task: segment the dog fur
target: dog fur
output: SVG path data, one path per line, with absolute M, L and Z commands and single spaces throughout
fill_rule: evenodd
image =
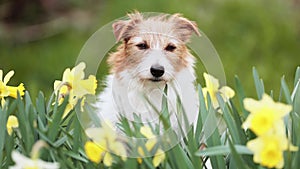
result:
M 98 96 L 98 100 L 96 104 L 101 119 L 109 120 L 114 123 L 118 122 L 119 113 L 133 121 L 133 113 L 139 114 L 144 122 L 153 122 L 158 120 L 158 116 L 153 107 L 154 106 L 157 110 L 161 110 L 161 106 L 164 88 L 168 85 L 168 90 L 167 94 L 168 100 L 168 107 L 171 114 L 171 118 L 175 118 L 176 110 L 177 94 L 181 100 L 184 109 L 187 114 L 189 122 L 194 122 L 198 113 L 198 101 L 194 83 L 195 83 L 194 67 L 195 59 L 186 46 L 192 34 L 199 35 L 198 29 L 196 23 L 185 18 L 178 14 L 170 15 L 162 15 L 149 17 L 145 17 L 141 14 L 137 12 L 128 15 L 129 19 L 116 21 L 113 25 L 113 32 L 118 42 L 121 42 L 117 50 L 109 55 L 108 62 L 111 68 L 110 73 L 106 79 L 106 88 Z M 146 97 L 149 102 L 144 101 Z M 151 102 L 152 106 L 147 103 Z

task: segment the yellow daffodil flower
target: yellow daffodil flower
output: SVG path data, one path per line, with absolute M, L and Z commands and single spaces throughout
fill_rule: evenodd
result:
M 148 152 L 152 151 L 153 148 L 157 142 L 156 136 L 153 134 L 152 129 L 148 126 L 142 126 L 140 129 L 140 133 L 148 139 L 146 143 L 145 142 L 145 147 Z M 159 148 L 157 149 L 152 161 L 154 167 L 160 166 L 158 165 L 163 162 L 165 158 L 165 153 Z M 138 147 L 138 152 L 141 157 L 145 156 L 145 155 L 144 151 L 142 147 Z M 142 158 L 138 157 L 140 158 L 137 158 L 138 163 L 142 164 Z
M 151 128 L 148 126 L 142 126 L 140 129 L 140 133 L 144 136 L 149 139 L 156 137 L 153 133 Z
M 258 137 L 257 138 L 252 140 L 247 143 L 247 147 L 254 153 L 254 157 L 253 158 L 254 162 L 259 163 L 264 166 L 271 168 L 275 167 L 278 168 L 282 168 L 284 164 L 283 151 L 288 150 L 292 151 L 296 151 L 299 149 L 298 148 L 291 145 L 288 140 L 285 136 L 272 133 L 273 134 L 268 134 Z
M 226 103 L 230 98 L 234 97 L 235 93 L 234 90 L 227 86 L 224 86 L 220 88 L 220 85 L 218 79 L 217 79 L 211 75 L 206 73 L 203 74 L 205 80 L 206 86 L 202 90 L 204 97 L 207 103 L 207 93 L 209 94 L 211 98 L 212 104 L 214 108 L 218 108 L 219 106 L 217 98 L 217 94 L 218 92 Z
M 64 116 L 71 110 L 72 110 L 77 103 L 79 99 L 84 98 L 84 96 L 89 94 L 94 95 L 95 95 L 97 86 L 97 81 L 95 76 L 91 75 L 87 78 L 89 79 L 85 79 L 84 80 L 85 76 L 84 70 L 86 66 L 85 63 L 81 62 L 71 70 L 70 68 L 69 68 L 64 71 L 62 81 L 56 80 L 54 83 L 54 89 L 56 94 L 60 93 L 59 94 L 59 103 L 60 105 L 63 101 L 66 95 L 69 95 L 69 102 L 67 106 L 65 111 Z M 80 104 L 84 104 L 83 100 Z
M 165 159 L 165 153 L 160 149 L 158 149 L 154 156 L 153 160 L 152 161 L 152 162 L 154 166 L 154 167 L 158 167 L 160 163 L 161 164 Z
M 98 145 L 91 141 L 87 141 L 84 146 L 86 154 L 89 160 L 90 159 L 92 162 L 99 163 L 102 161 L 102 156 L 104 155 L 105 151 L 100 147 Z
M 253 99 L 249 98 L 244 99 L 244 105 L 245 109 L 249 111 L 250 113 L 246 120 L 243 124 L 244 129 L 250 128 L 255 134 L 259 136 L 264 134 L 274 127 L 276 125 L 278 125 L 278 121 L 279 121 L 292 110 L 292 106 L 277 102 L 274 102 L 272 98 L 268 95 L 264 94 L 261 100 L 258 101 Z
M 19 125 L 17 117 L 13 115 L 10 115 L 8 118 L 6 128 L 7 126 L 7 131 L 9 135 L 11 135 L 13 130 L 13 128 L 18 128 Z
M 121 141 L 120 140 L 117 134 L 112 128 L 112 126 L 110 122 L 106 121 L 107 122 L 102 122 L 102 127 L 100 128 L 89 128 L 85 131 L 88 137 L 93 140 L 94 144 L 99 147 L 97 150 L 94 150 L 91 145 L 86 145 L 86 149 L 85 150 L 87 155 L 90 160 L 95 162 L 98 163 L 102 160 L 102 156 L 103 156 L 103 161 L 104 165 L 109 166 L 111 166 L 113 162 L 113 158 L 111 154 L 112 153 L 122 157 L 123 162 L 127 159 L 126 156 L 127 155 L 125 147 Z M 90 158 L 90 155 L 96 154 L 94 153 L 98 153 L 101 157 L 97 156 L 97 157 Z M 86 143 L 89 144 L 91 143 Z
M 14 75 L 14 71 L 9 71 L 3 79 L 3 72 L 4 71 L 0 70 L 0 94 L 1 104 L 3 107 L 5 103 L 5 99 L 4 98 L 9 96 L 15 98 L 17 98 L 17 94 L 19 91 L 20 96 L 23 96 L 24 94 L 24 89 L 25 91 L 24 85 L 23 83 L 19 84 L 20 85 L 16 87 L 12 86 L 8 86 L 7 84 L 12 76 Z

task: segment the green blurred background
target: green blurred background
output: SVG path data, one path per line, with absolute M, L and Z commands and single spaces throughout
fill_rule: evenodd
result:
M 255 66 L 264 80 L 266 91 L 275 90 L 275 95 L 279 95 L 280 79 L 284 74 L 291 88 L 295 69 L 300 65 L 300 0 L 218 0 L 214 1 L 208 0 L 192 0 L 188 1 L 178 0 L 132 0 L 128 1 L 122 0 L 88 0 L 84 1 L 76 0 L 1 0 L 0 5 L 0 68 L 6 73 L 10 70 L 15 70 L 16 74 L 9 84 L 16 85 L 22 81 L 34 98 L 40 89 L 48 96 L 52 92 L 54 79 L 61 79 L 65 67 L 73 67 L 80 50 L 88 38 L 103 25 L 134 10 L 146 12 L 182 13 L 186 17 L 197 22 L 198 26 L 211 40 L 219 54 L 224 66 L 228 84 L 234 87 L 234 74 L 239 76 L 245 88 L 247 95 L 251 96 L 255 95 L 252 77 L 252 67 Z M 102 72 L 97 75 L 100 78 Z

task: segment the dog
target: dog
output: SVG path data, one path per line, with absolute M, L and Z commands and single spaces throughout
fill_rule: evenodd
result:
M 116 39 L 120 44 L 115 52 L 110 53 L 107 61 L 110 67 L 110 74 L 106 77 L 104 90 L 97 96 L 97 101 L 96 105 L 97 111 L 102 119 L 108 120 L 114 123 L 118 123 L 120 114 L 131 121 L 135 120 L 134 114 L 139 115 L 144 122 L 154 122 L 158 120 L 162 106 L 163 97 L 167 95 L 168 108 L 172 121 L 176 120 L 178 108 L 178 97 L 181 101 L 184 112 L 186 112 L 189 123 L 193 123 L 197 119 L 198 109 L 198 99 L 195 84 L 196 79 L 194 69 L 195 58 L 189 51 L 187 44 L 193 34 L 200 36 L 196 23 L 185 18 L 179 14 L 167 15 L 162 15 L 145 17 L 139 12 L 128 14 L 128 19 L 115 21 L 112 26 L 114 35 Z

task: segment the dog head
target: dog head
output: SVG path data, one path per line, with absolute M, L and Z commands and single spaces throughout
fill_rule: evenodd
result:
M 117 41 L 123 41 L 116 52 L 111 54 L 108 60 L 108 62 L 112 67 L 111 71 L 120 77 L 125 72 L 131 76 L 131 77 L 143 82 L 147 81 L 155 83 L 159 82 L 163 82 L 165 83 L 172 80 L 178 72 L 185 68 L 191 68 L 194 62 L 194 58 L 189 52 L 186 44 L 193 33 L 199 35 L 196 23 L 177 14 L 171 15 L 163 15 L 145 18 L 138 12 L 129 15 L 129 20 L 119 20 L 113 24 L 113 31 Z

